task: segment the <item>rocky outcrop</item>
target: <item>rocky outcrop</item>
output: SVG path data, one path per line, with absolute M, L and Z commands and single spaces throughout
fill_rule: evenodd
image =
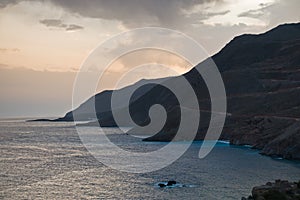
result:
M 281 157 L 287 159 L 300 160 L 300 122 L 294 119 L 290 119 L 274 117 L 262 116 L 264 117 L 242 118 L 234 119 L 237 125 L 233 127 L 228 128 L 225 130 L 231 134 L 223 135 L 224 139 L 228 139 L 231 144 L 240 145 L 250 145 L 254 148 L 261 150 L 260 154 L 267 155 L 277 157 Z
M 266 184 L 261 186 L 257 186 L 252 189 L 252 195 L 247 198 L 243 197 L 242 200 L 299 200 L 300 198 L 300 181 L 298 182 L 290 182 L 283 180 L 276 180 L 274 183 L 270 182 L 266 183 Z
M 280 156 L 287 159 L 295 159 L 300 160 L 300 131 L 300 122 L 294 122 L 286 128 L 282 134 L 280 134 L 272 140 L 269 141 L 262 149 L 261 153 L 267 155 L 275 155 Z
M 177 182 L 172 180 L 173 181 L 169 181 L 166 183 L 160 182 L 162 183 L 158 183 L 158 186 L 162 188 L 163 187 L 173 186 L 177 184 Z

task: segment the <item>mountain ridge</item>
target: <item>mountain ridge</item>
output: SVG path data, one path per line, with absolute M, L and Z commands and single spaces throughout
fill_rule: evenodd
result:
M 289 159 L 300 159 L 300 103 L 299 99 L 300 93 L 300 23 L 293 23 L 280 25 L 264 33 L 258 34 L 245 34 L 234 38 L 217 53 L 211 57 L 218 67 L 224 81 L 227 95 L 227 116 L 224 128 L 220 139 L 229 140 L 231 144 L 244 145 L 250 145 L 260 150 L 263 155 L 280 156 Z M 171 92 L 156 85 L 148 86 L 138 87 L 139 91 L 130 103 L 131 114 L 134 122 L 142 126 L 149 124 L 150 120 L 148 111 L 152 104 L 159 103 L 165 106 L 168 118 L 167 122 L 159 133 L 143 140 L 150 141 L 170 141 L 176 133 L 180 119 L 180 108 Z M 201 116 L 198 132 L 195 139 L 200 140 L 204 139 L 211 115 L 209 111 L 211 106 L 209 93 L 204 81 L 196 69 L 206 63 L 203 61 L 188 72 L 181 75 L 187 79 L 197 95 Z M 104 126 L 116 126 L 110 109 L 106 112 L 96 112 L 100 123 Z M 72 111 L 62 118 L 57 119 L 57 121 L 73 121 Z M 180 76 L 165 80 L 170 84 L 177 84 L 176 80 L 180 78 Z M 103 101 L 96 101 L 96 108 L 104 102 L 110 102 L 109 94 Z M 141 129 L 133 128 L 130 132 L 135 133 Z M 152 130 L 148 130 L 145 134 L 149 134 Z M 186 100 L 188 101 L 188 93 Z

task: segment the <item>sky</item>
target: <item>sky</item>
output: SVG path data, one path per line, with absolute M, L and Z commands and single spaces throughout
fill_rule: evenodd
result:
M 76 0 L 33 0 L 29 1 L 21 0 L 1 0 L 0 8 L 0 118 L 15 117 L 38 117 L 61 116 L 72 108 L 72 97 L 73 85 L 76 75 L 82 64 L 92 51 L 100 44 L 117 34 L 137 28 L 148 27 L 159 27 L 171 29 L 182 32 L 200 43 L 209 57 L 217 52 L 236 36 L 245 33 L 262 33 L 280 24 L 285 23 L 300 22 L 299 12 L 300 0 L 149 0 L 92 0 L 88 1 Z M 140 61 L 148 61 L 149 57 L 162 62 L 173 69 L 179 74 L 184 73 L 192 67 L 176 57 L 148 51 L 143 54 L 135 53 L 129 55 L 127 59 L 121 59 L 115 62 L 116 70 L 111 73 L 112 77 L 121 71 L 125 65 L 134 65 L 133 61 L 138 57 Z M 171 74 L 161 72 L 159 67 L 154 69 L 149 66 L 152 75 L 140 78 L 153 78 Z M 109 79 L 99 87 L 99 91 L 106 89 L 112 89 Z M 130 82 L 135 82 L 138 78 L 133 78 Z

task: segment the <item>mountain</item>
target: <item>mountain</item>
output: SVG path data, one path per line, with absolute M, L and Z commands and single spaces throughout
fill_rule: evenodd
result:
M 231 41 L 219 52 L 211 57 L 220 70 L 225 85 L 227 98 L 227 116 L 221 139 L 228 140 L 233 144 L 242 145 L 251 145 L 255 148 L 260 149 L 262 154 L 274 156 L 281 156 L 288 159 L 300 159 L 300 31 L 300 23 L 281 25 L 265 33 L 256 35 L 252 34 L 247 34 L 236 37 Z M 163 105 L 166 111 L 167 119 L 166 123 L 158 133 L 143 140 L 152 141 L 170 141 L 177 132 L 180 122 L 181 112 L 188 112 L 192 114 L 200 111 L 191 107 L 180 110 L 180 106 L 172 91 L 155 84 L 143 84 L 140 82 L 116 92 L 126 92 L 137 89 L 130 101 L 130 113 L 133 121 L 139 125 L 144 126 L 150 123 L 149 112 L 151 105 L 158 104 Z M 211 104 L 207 87 L 196 69 L 201 68 L 206 64 L 207 59 L 182 76 L 161 80 L 168 85 L 178 85 L 179 80 L 183 77 L 187 79 L 196 94 L 200 108 L 201 118 L 196 140 L 200 140 L 204 138 L 211 115 L 210 110 Z M 95 96 L 97 115 L 101 126 L 116 126 L 112 115 L 110 102 L 112 91 L 105 91 Z M 73 112 L 79 113 L 83 121 L 89 117 L 90 99 Z M 69 112 L 62 118 L 56 120 L 65 121 L 73 120 L 72 112 Z M 120 100 L 117 112 L 122 112 L 123 106 Z M 139 133 L 140 128 L 134 127 L 130 132 Z M 182 91 L 185 96 L 185 101 L 189 101 L 189 94 Z M 131 125 L 125 118 L 121 125 Z M 151 129 L 142 134 L 151 134 Z

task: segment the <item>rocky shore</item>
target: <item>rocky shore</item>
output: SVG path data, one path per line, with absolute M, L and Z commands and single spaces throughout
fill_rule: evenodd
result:
M 236 126 L 230 126 L 225 128 L 223 136 L 222 136 L 224 140 L 229 140 L 230 144 L 237 145 L 248 145 L 252 146 L 252 148 L 260 150 L 261 154 L 274 157 L 280 157 L 285 159 L 294 160 L 300 160 L 300 122 L 293 119 L 288 119 L 277 117 L 273 117 L 263 116 L 265 117 L 260 117 L 244 118 L 234 119 Z
M 300 198 L 300 181 L 298 182 L 289 182 L 285 180 L 277 180 L 274 182 L 268 182 L 264 185 L 254 187 L 252 190 L 252 194 L 248 198 L 242 197 L 241 200 L 299 200 Z

